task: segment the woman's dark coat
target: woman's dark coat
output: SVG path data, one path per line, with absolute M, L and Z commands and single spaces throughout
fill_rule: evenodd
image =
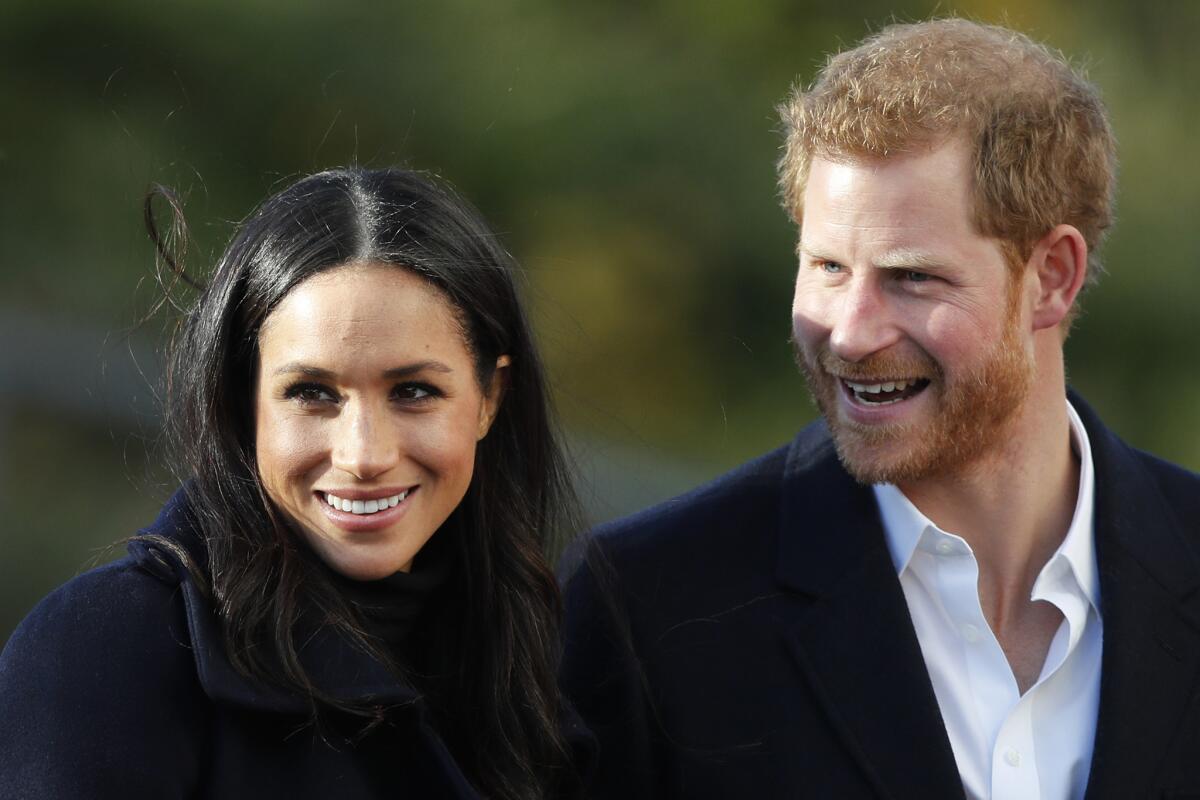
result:
M 228 662 L 213 609 L 185 569 L 135 540 L 125 558 L 77 577 L 43 600 L 17 629 L 0 656 L 0 797 L 27 800 L 101 798 L 339 798 L 471 798 L 478 797 L 429 723 L 422 699 L 382 666 L 331 632 L 319 632 L 304 645 L 300 656 L 320 686 L 341 699 L 369 699 L 390 709 L 384 722 L 355 744 L 348 739 L 363 723 L 332 714 L 319 731 L 312 721 L 312 710 L 303 698 L 264 686 L 237 673 Z M 146 532 L 170 537 L 197 553 L 198 543 L 180 492 Z

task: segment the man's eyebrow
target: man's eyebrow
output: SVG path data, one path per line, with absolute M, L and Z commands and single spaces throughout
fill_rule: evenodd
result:
M 800 241 L 797 246 L 797 252 L 819 261 L 837 261 L 839 260 L 826 253 L 818 246 L 813 246 Z
M 906 269 L 941 270 L 946 268 L 945 261 L 925 252 L 903 249 L 887 251 L 873 261 L 874 266 L 883 269 Z
M 443 362 L 435 360 L 423 360 L 384 370 L 383 375 L 387 379 L 397 380 L 407 378 L 425 371 L 431 371 L 449 374 L 455 371 Z M 322 380 L 334 380 L 337 374 L 332 371 L 300 362 L 289 362 L 275 369 L 272 375 L 295 374 Z
M 926 252 L 908 249 L 896 249 L 885 252 L 877 258 L 872 260 L 872 265 L 882 269 L 927 269 L 934 270 L 946 268 L 946 262 Z M 797 251 L 816 261 L 827 261 L 841 263 L 841 259 L 824 250 L 820 245 L 810 245 L 801 241 L 797 246 Z

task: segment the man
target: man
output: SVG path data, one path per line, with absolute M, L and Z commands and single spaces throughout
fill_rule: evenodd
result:
M 563 681 L 601 744 L 596 797 L 1020 798 L 1200 797 L 1200 478 L 1122 444 L 1064 384 L 1063 344 L 1082 288 L 1099 273 L 1094 254 L 1110 221 L 1115 165 L 1112 134 L 1097 94 L 1058 56 L 1013 31 L 953 19 L 889 27 L 828 63 L 809 90 L 800 90 L 781 108 L 788 139 L 780 170 L 784 202 L 800 227 L 793 318 L 796 355 L 825 420 L 802 431 L 793 443 L 681 498 L 601 529 L 568 591 L 568 639 Z

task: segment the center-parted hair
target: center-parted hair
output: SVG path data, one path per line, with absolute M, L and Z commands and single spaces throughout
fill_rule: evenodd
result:
M 168 373 L 166 437 L 205 544 L 207 563 L 197 564 L 170 544 L 209 593 L 219 616 L 229 657 L 239 671 L 310 698 L 315 714 L 332 709 L 378 720 L 383 709 L 346 706 L 314 684 L 299 656 L 298 624 L 310 614 L 387 660 L 292 527 L 267 498 L 256 469 L 252 399 L 260 331 L 266 319 L 292 289 L 310 277 L 352 262 L 384 264 L 419 275 L 446 298 L 455 311 L 481 387 L 489 386 L 499 355 L 511 357 L 506 393 L 489 432 L 477 445 L 474 474 L 464 499 L 436 535 L 455 550 L 457 567 L 435 623 L 436 678 L 424 686 L 438 729 L 466 773 L 486 797 L 541 798 L 572 777 L 569 756 L 561 731 L 565 708 L 556 684 L 561 596 L 546 560 L 551 538 L 573 529 L 575 502 L 551 417 L 545 380 L 516 284 L 516 265 L 476 210 L 438 179 L 412 171 L 347 169 L 312 174 L 268 199 L 242 223 L 194 302 L 187 308 L 171 347 Z M 151 235 L 168 262 L 172 260 L 150 214 Z M 174 210 L 180 223 L 178 201 L 163 191 Z
M 777 171 L 784 208 L 798 221 L 802 219 L 804 193 L 812 159 L 885 158 L 961 136 L 969 143 L 973 157 L 973 221 L 980 234 L 1001 240 L 1012 262 L 1023 265 L 1035 243 L 1057 224 L 1071 224 L 1081 232 L 1089 248 L 1089 281 L 1095 281 L 1101 272 L 1097 252 L 1112 221 L 1116 173 L 1115 141 L 1098 91 L 1059 54 L 1015 31 L 956 18 L 888 26 L 852 49 L 832 56 L 809 87 L 799 86 L 779 108 L 786 140 Z

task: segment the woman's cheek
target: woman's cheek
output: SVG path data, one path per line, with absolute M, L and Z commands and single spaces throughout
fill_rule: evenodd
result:
M 275 412 L 259 416 L 256 444 L 258 467 L 264 482 L 281 492 L 286 490 L 286 481 L 304 476 L 327 460 L 329 447 L 327 427 L 321 419 L 297 414 Z M 308 492 L 307 487 L 293 487 Z
M 457 413 L 440 415 L 423 420 L 424 424 L 413 425 L 405 433 L 405 449 L 409 457 L 445 478 L 469 481 L 474 462 L 477 427 L 477 420 L 459 409 Z

